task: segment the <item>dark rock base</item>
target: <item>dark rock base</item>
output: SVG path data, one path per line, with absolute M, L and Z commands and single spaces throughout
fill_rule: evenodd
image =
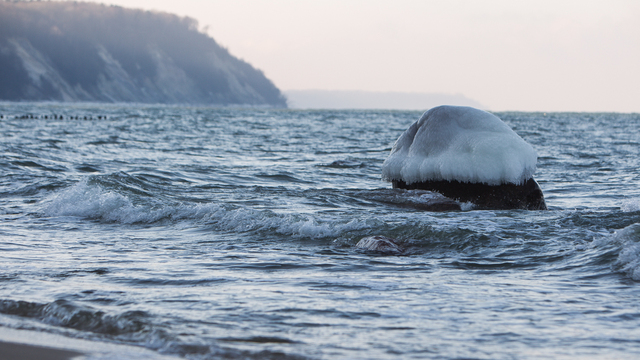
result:
M 495 209 L 493 210 L 505 209 L 546 210 L 547 208 L 542 191 L 536 181 L 532 177 L 521 185 L 512 184 L 490 185 L 479 183 L 464 183 L 456 181 L 430 181 L 407 184 L 403 181 L 399 180 L 392 180 L 393 188 L 398 188 L 410 190 L 419 189 L 437 192 L 447 197 L 462 202 L 470 202 L 476 205 L 480 209 Z

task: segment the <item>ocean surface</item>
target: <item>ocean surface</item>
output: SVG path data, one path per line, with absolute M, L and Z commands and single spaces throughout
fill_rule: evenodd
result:
M 0 334 L 38 334 L 87 341 L 98 349 L 120 349 L 117 358 L 271 359 L 640 359 L 640 114 L 590 113 L 495 113 L 536 149 L 539 160 L 535 176 L 545 195 L 549 211 L 475 210 L 471 204 L 462 204 L 462 211 L 425 212 L 435 195 L 427 192 L 395 190 L 381 179 L 381 166 L 399 135 L 422 115 L 420 111 L 231 109 L 169 106 L 31 103 L 0 103 Z M 378 235 L 397 239 L 403 251 L 392 253 L 371 251 L 355 246 L 362 238 Z M 86 359 L 111 359 L 115 351 L 95 350 Z

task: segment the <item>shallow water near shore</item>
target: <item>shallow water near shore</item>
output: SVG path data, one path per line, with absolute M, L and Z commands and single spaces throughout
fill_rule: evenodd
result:
M 106 344 L 134 345 L 164 355 L 196 359 L 242 358 L 255 359 L 448 359 L 637 358 L 640 354 L 640 147 L 639 114 L 553 113 L 495 113 L 538 151 L 537 179 L 544 193 L 549 211 L 485 211 L 464 203 L 462 211 L 431 212 L 422 210 L 435 200 L 429 192 L 395 190 L 381 179 L 381 167 L 397 137 L 422 114 L 408 111 L 332 111 L 207 108 L 170 106 L 36 103 L 0 103 L 0 139 L 0 326 L 7 331 L 20 329 Z M 378 235 L 396 239 L 405 251 L 394 255 L 368 251 L 355 247 L 361 238 Z

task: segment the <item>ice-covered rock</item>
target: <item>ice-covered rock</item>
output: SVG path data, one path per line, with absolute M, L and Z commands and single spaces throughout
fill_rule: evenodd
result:
M 546 209 L 543 195 L 537 183 L 532 177 L 536 169 L 537 155 L 534 149 L 519 136 L 497 116 L 475 108 L 454 106 L 439 106 L 429 110 L 415 123 L 400 136 L 382 167 L 382 175 L 384 180 L 392 182 L 395 188 L 432 190 L 462 202 L 472 202 L 481 208 L 502 209 Z

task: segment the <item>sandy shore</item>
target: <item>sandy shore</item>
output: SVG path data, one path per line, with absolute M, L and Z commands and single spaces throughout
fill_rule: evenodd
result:
M 0 360 L 111 360 L 115 359 L 156 360 L 181 360 L 180 356 L 164 355 L 156 351 L 139 346 L 76 338 L 42 331 L 22 330 L 0 326 Z
M 78 352 L 37 346 L 0 341 L 0 359 L 5 360 L 69 360 L 84 354 Z

